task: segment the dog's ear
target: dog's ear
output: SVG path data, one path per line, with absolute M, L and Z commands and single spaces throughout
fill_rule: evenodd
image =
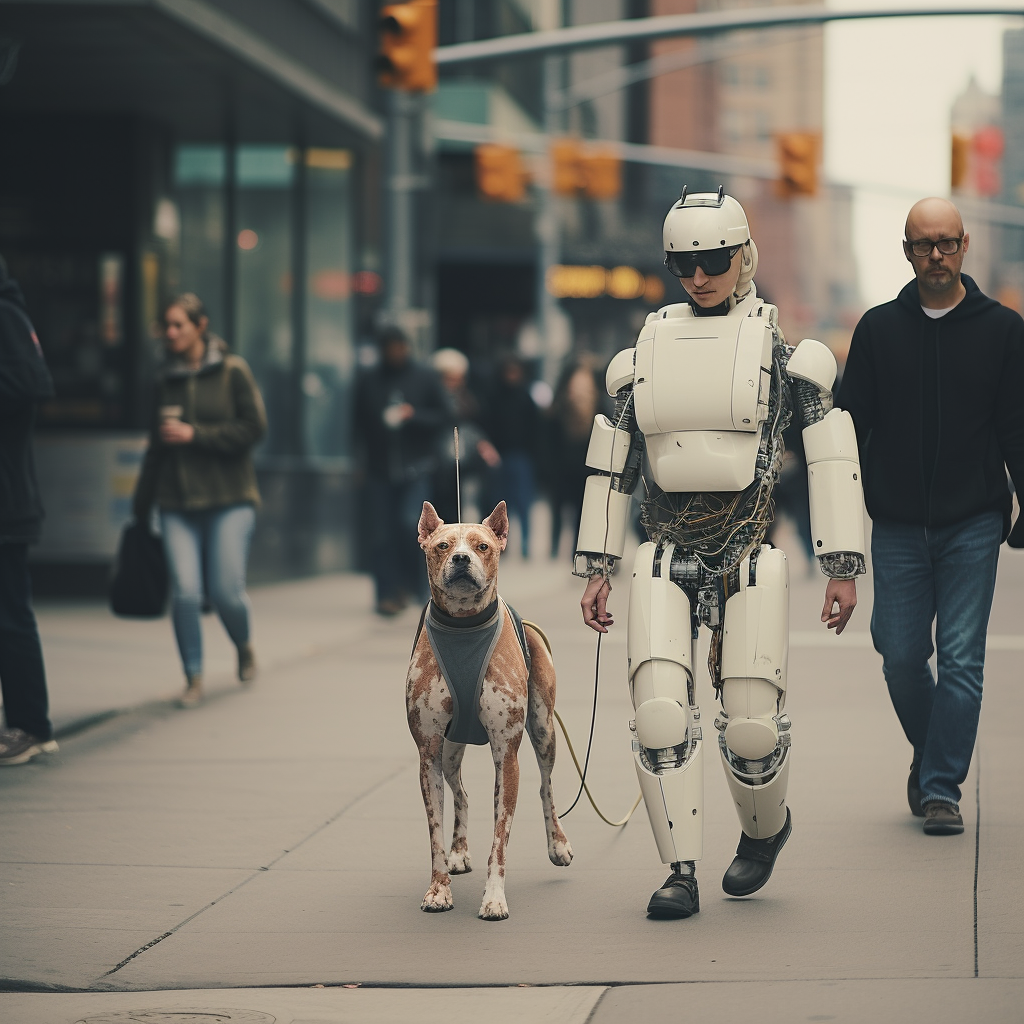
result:
M 444 522 L 438 516 L 433 506 L 429 502 L 424 501 L 423 508 L 418 525 L 418 541 L 421 547 L 425 546 L 428 539 Z
M 507 544 L 509 523 L 508 520 L 506 502 L 501 500 L 489 517 L 481 524 L 491 529 L 500 542 L 501 546 L 499 550 L 504 551 Z

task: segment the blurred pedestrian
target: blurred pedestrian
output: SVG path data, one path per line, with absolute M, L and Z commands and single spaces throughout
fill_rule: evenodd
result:
M 375 583 L 377 613 L 388 616 L 400 613 L 409 599 L 426 602 L 429 592 L 423 558 L 417 542 L 417 526 L 424 501 L 432 498 L 441 432 L 451 424 L 452 415 L 439 378 L 434 369 L 413 359 L 410 342 L 402 330 L 392 326 L 379 334 L 380 363 L 365 374 L 357 385 L 354 426 L 365 478 L 365 527 L 370 537 L 369 552 Z
M 487 475 L 501 465 L 501 457 L 480 426 L 481 406 L 468 381 L 470 364 L 464 353 L 454 348 L 444 348 L 435 352 L 431 358 L 432 365 L 439 374 L 450 404 L 454 423 L 459 429 L 459 469 L 462 508 L 465 513 L 467 495 L 479 500 L 487 490 Z M 439 463 L 435 484 L 436 499 L 432 502 L 440 518 L 448 523 L 459 521 L 458 498 L 456 476 L 454 437 L 443 431 L 440 437 Z
M 493 505 L 502 499 L 507 502 L 510 519 L 515 516 L 520 522 L 521 550 L 524 558 L 529 558 L 530 515 L 535 495 L 535 463 L 540 441 L 540 424 L 539 411 L 530 393 L 523 364 L 516 356 L 508 355 L 501 360 L 497 380 L 490 393 L 484 413 L 483 426 L 501 458 L 501 463 L 493 477 L 494 490 L 486 505 Z
M 587 476 L 586 456 L 595 416 L 602 411 L 603 380 L 598 376 L 593 358 L 581 356 L 570 363 L 563 372 L 555 390 L 554 398 L 548 411 L 549 443 L 545 445 L 543 458 L 551 508 L 551 558 L 558 558 L 563 525 L 575 539 Z
M 36 404 L 53 396 L 53 385 L 20 289 L 0 257 L 0 690 L 2 694 L 5 726 L 0 732 L 0 765 L 23 764 L 39 754 L 58 750 L 48 713 L 48 698 L 42 649 L 32 605 L 27 553 L 29 545 L 38 542 L 43 514 L 35 473 L 32 440 Z
M 246 361 L 228 352 L 226 344 L 209 330 L 209 320 L 201 300 L 190 292 L 173 299 L 164 312 L 166 359 L 157 383 L 149 445 L 134 496 L 134 515 L 139 522 L 149 518 L 153 504 L 157 505 L 171 583 L 173 628 L 187 681 L 180 703 L 192 707 L 202 699 L 203 648 L 200 618 L 205 596 L 212 603 L 237 651 L 237 675 L 244 684 L 255 678 L 256 664 L 251 638 L 251 607 L 246 591 L 247 561 L 260 497 L 251 455 L 254 445 L 265 435 L 267 423 L 262 397 Z
M 973 752 L 980 713 L 987 628 L 995 584 L 999 545 L 1007 537 L 1011 547 L 1024 547 L 1024 523 L 1020 518 L 1010 531 L 1011 497 L 1007 482 L 1007 467 L 1019 493 L 1024 481 L 1024 325 L 1020 316 L 987 296 L 960 270 L 970 242 L 958 210 L 947 199 L 929 198 L 914 205 L 907 219 L 903 249 L 916 275 L 896 299 L 867 311 L 855 330 L 838 404 L 853 415 L 861 451 L 867 509 L 873 521 L 872 552 L 875 603 L 870 626 L 893 704 L 914 754 L 907 789 L 911 812 L 924 818 L 924 831 L 931 835 L 958 834 L 964 827 L 958 804 Z M 928 663 L 937 650 L 937 679 Z

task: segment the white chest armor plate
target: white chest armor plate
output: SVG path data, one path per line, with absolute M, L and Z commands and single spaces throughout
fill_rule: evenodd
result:
M 635 350 L 634 402 L 638 426 L 645 434 L 648 456 L 656 483 L 667 492 L 740 491 L 754 481 L 762 425 L 767 417 L 774 333 L 765 317 L 733 316 L 652 320 L 640 335 Z

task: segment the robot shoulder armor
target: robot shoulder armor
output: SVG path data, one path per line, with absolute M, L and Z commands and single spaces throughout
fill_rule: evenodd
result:
M 606 389 L 610 397 L 615 397 L 619 390 L 632 384 L 635 373 L 634 364 L 635 348 L 620 350 L 612 359 L 606 371 Z
M 789 377 L 808 381 L 827 391 L 831 390 L 837 375 L 837 362 L 832 352 L 821 342 L 811 339 L 803 339 L 794 349 L 788 361 L 787 370 Z

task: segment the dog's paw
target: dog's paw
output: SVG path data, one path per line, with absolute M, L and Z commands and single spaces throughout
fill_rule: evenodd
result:
M 561 839 L 557 839 L 549 843 L 548 855 L 552 863 L 557 866 L 568 866 L 571 862 L 573 858 L 573 851 L 568 839 L 563 836 Z
M 450 885 L 434 882 L 426 893 L 421 904 L 421 910 L 428 913 L 438 913 L 452 910 L 454 905 Z
M 484 899 L 478 914 L 479 919 L 496 921 L 508 919 L 509 915 L 508 906 L 503 894 L 488 897 L 485 893 Z
M 468 849 L 457 850 L 453 848 L 447 857 L 449 874 L 456 875 L 472 872 L 471 859 Z

